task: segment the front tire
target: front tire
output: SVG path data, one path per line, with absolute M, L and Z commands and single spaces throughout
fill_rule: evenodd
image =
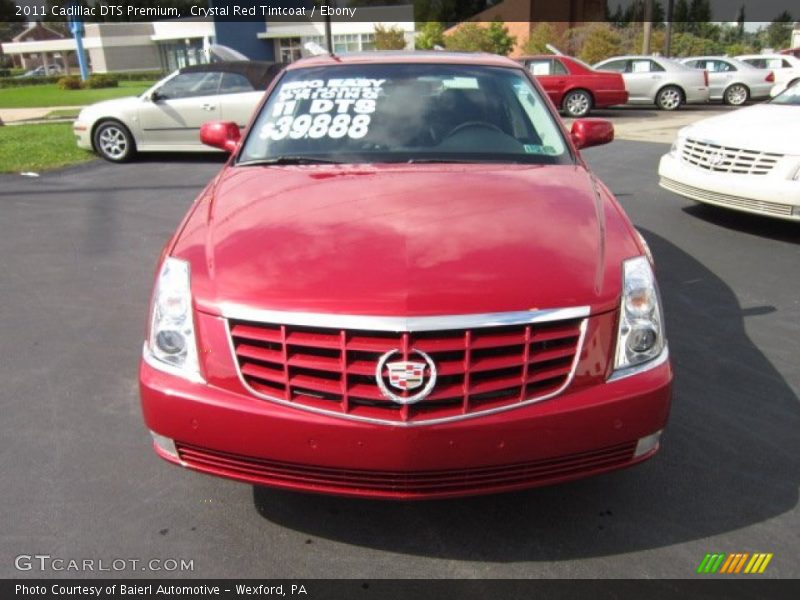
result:
M 129 130 L 121 123 L 117 121 L 105 121 L 98 126 L 95 131 L 93 137 L 93 144 L 96 151 L 101 157 L 110 162 L 119 163 L 125 162 L 133 158 L 136 152 L 135 142 Z
M 656 104 L 660 110 L 673 111 L 678 109 L 683 103 L 683 92 L 676 86 L 667 86 L 658 91 L 656 98 Z
M 593 103 L 591 95 L 587 92 L 583 90 L 572 90 L 566 94 L 562 101 L 562 108 L 569 117 L 578 118 L 586 116 L 591 110 Z
M 733 84 L 726 89 L 723 96 L 723 99 L 726 104 L 734 106 L 740 106 L 746 103 L 749 98 L 750 93 L 747 87 L 741 84 Z

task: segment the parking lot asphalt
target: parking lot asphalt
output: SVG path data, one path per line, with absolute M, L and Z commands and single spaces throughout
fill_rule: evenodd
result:
M 800 230 L 796 225 L 700 206 L 657 188 L 656 167 L 665 144 L 618 141 L 584 153 L 591 165 L 615 193 L 651 245 L 656 259 L 676 377 L 674 404 L 661 453 L 635 468 L 563 485 L 498 496 L 420 503 L 362 501 L 268 490 L 193 473 L 162 463 L 151 450 L 138 405 L 137 372 L 154 266 L 161 249 L 195 195 L 222 165 L 219 157 L 158 157 L 119 167 L 99 161 L 35 178 L 0 175 L 0 449 L 1 498 L 0 577 L 86 577 L 92 572 L 18 571 L 13 564 L 18 555 L 46 554 L 66 559 L 192 559 L 192 572 L 149 572 L 131 569 L 109 574 L 130 576 L 291 578 L 692 577 L 706 552 L 774 552 L 774 557 L 763 577 L 799 577 L 800 371 L 797 367 L 800 332 Z

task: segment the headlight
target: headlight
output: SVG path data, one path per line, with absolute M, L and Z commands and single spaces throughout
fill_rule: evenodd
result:
M 671 146 L 669 154 L 675 157 L 679 156 L 682 139 L 681 137 L 677 137 Z
M 203 381 L 200 372 L 193 320 L 189 264 L 185 261 L 173 258 L 166 258 L 159 274 L 153 295 L 149 335 L 145 347 L 144 358 L 152 367 L 184 377 L 193 381 Z
M 650 261 L 646 257 L 642 256 L 627 260 L 623 264 L 623 285 L 615 362 L 615 375 L 620 376 L 624 374 L 624 370 L 646 363 L 661 355 L 665 345 L 662 314 L 657 286 Z

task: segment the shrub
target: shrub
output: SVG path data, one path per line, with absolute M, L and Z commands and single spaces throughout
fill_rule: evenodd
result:
M 426 22 L 423 26 L 418 29 L 418 33 L 415 40 L 415 49 L 430 50 L 437 46 L 444 47 L 444 35 L 445 27 L 441 22 Z
M 58 87 L 63 90 L 77 90 L 83 87 L 80 77 L 76 76 L 65 76 L 58 79 L 57 84 Z
M 108 74 L 92 74 L 86 82 L 86 88 L 95 89 L 117 87 L 119 86 L 119 81 L 116 76 Z
M 405 34 L 401 29 L 395 26 L 387 27 L 377 23 L 374 28 L 375 44 L 376 50 L 403 50 L 406 46 Z
M 46 83 L 49 84 L 56 83 L 64 76 L 58 75 L 51 76 L 20 78 L 12 77 L 0 78 L 0 89 L 7 88 L 32 86 Z
M 508 55 L 516 43 L 516 38 L 510 34 L 503 22 L 495 21 L 486 26 L 472 22 L 462 23 L 449 35 L 445 36 L 445 46 L 449 50 L 472 52 L 481 51 L 504 55 Z

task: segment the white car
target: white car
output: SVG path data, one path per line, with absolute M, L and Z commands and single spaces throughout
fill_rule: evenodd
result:
M 735 57 L 738 59 L 760 69 L 773 71 L 775 79 L 774 85 L 771 90 L 770 95 L 774 97 L 792 85 L 800 80 L 800 59 L 792 55 L 776 54 L 753 54 L 749 55 L 742 55 Z
M 72 127 L 79 147 L 94 151 L 107 160 L 114 162 L 123 162 L 132 158 L 137 151 L 200 152 L 213 150 L 199 141 L 199 130 L 205 122 L 222 120 L 235 122 L 241 128 L 245 127 L 269 84 L 284 66 L 277 63 L 249 61 L 232 61 L 190 66 L 179 70 L 162 80 L 141 95 L 96 103 L 82 110 Z
M 707 103 L 709 99 L 708 73 L 690 68 L 674 60 L 658 56 L 620 56 L 607 59 L 594 65 L 593 69 L 615 71 L 622 74 L 629 96 L 628 104 L 654 104 L 662 110 L 675 110 L 685 103 Z
M 798 83 L 770 101 L 699 121 L 680 130 L 670 152 L 662 157 L 659 166 L 660 186 L 666 189 L 691 199 L 736 210 L 800 222 L 800 83 Z
M 712 101 L 721 100 L 728 105 L 741 106 L 748 101 L 768 98 L 775 79 L 772 71 L 758 68 L 750 64 L 729 57 L 711 56 L 698 56 L 681 59 L 682 63 L 692 68 L 707 71 L 709 80 L 709 96 Z

